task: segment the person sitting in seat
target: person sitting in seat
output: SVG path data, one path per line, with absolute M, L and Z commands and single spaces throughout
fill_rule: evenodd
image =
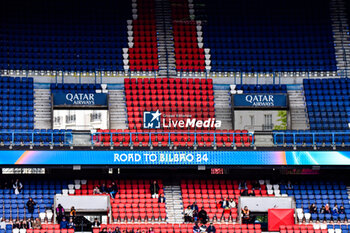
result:
M 103 193 L 107 193 L 108 191 L 106 185 L 103 183 L 100 188 L 100 192 Z
M 101 225 L 97 218 L 95 218 L 93 223 L 92 224 L 92 228 L 100 228 L 100 224 Z
M 198 214 L 199 221 L 203 224 L 206 224 L 208 221 L 208 217 L 207 213 L 204 209 L 203 207 L 202 207 Z
M 193 233 L 200 233 L 201 231 L 199 226 L 197 222 L 196 222 L 193 228 Z
M 236 208 L 236 204 L 234 200 L 233 199 L 232 197 L 229 201 L 229 207 L 230 209 L 235 208 Z
M 100 190 L 98 186 L 96 186 L 93 190 L 93 194 L 96 195 L 97 194 L 101 194 Z
M 41 229 L 41 223 L 39 218 L 36 218 L 34 223 L 33 224 L 33 228 L 36 229 Z
M 206 231 L 208 232 L 206 233 L 216 233 L 216 229 L 214 225 L 212 224 L 214 223 L 210 223 L 210 224 Z
M 184 213 L 184 218 L 185 222 L 192 222 L 193 220 L 193 211 L 189 205 L 185 210 Z
M 309 208 L 310 214 L 314 214 L 317 213 L 317 208 L 315 204 L 311 204 Z
M 222 208 L 224 209 L 228 209 L 229 207 L 229 203 L 226 198 L 227 197 L 225 197 L 222 202 Z
M 331 214 L 331 210 L 329 204 L 327 204 L 325 205 L 325 209 L 324 213 L 327 214 Z
M 335 204 L 332 211 L 334 215 L 335 214 L 339 214 L 339 211 L 338 206 L 339 205 Z
M 164 194 L 161 194 L 158 199 L 158 203 L 165 203 L 165 199 L 166 200 L 164 196 Z
M 155 233 L 152 227 L 148 230 L 148 233 Z
M 345 214 L 345 210 L 344 206 L 340 206 L 339 210 L 339 214 Z
M 69 223 L 68 221 L 67 228 L 70 229 L 74 229 L 75 231 L 75 223 L 73 222 L 73 218 L 70 218 Z
M 206 232 L 207 228 L 205 224 L 202 224 L 200 227 L 200 229 L 201 233 Z
M 68 227 L 68 223 L 65 217 L 63 217 L 61 222 L 60 225 L 60 229 L 67 229 Z

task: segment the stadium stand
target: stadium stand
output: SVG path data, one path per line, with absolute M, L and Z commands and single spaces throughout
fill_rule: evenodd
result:
M 111 199 L 112 207 L 112 214 L 115 222 L 139 222 L 147 220 L 148 221 L 164 222 L 166 219 L 165 203 L 158 203 L 158 199 L 152 198 L 151 195 L 150 188 L 151 180 L 119 180 L 115 182 L 118 184 L 118 193 L 116 194 L 114 199 Z M 73 191 L 69 190 L 63 192 L 74 193 L 76 195 L 93 195 L 93 190 L 96 186 L 99 187 L 105 183 L 107 188 L 112 182 L 111 180 L 89 180 L 84 184 L 77 184 L 73 187 L 78 188 Z M 163 193 L 163 187 L 162 180 L 157 180 L 161 191 L 158 193 Z
M 125 50 L 123 54 L 124 58 L 124 70 L 130 69 L 132 71 L 153 71 L 159 69 L 158 62 L 157 35 L 155 21 L 155 15 L 148 11 L 154 11 L 154 0 L 140 1 L 141 0 L 132 3 L 133 15 L 134 20 L 128 20 L 128 42 L 129 48 Z
M 128 2 L 115 2 L 107 0 L 102 1 L 92 7 L 88 4 L 73 3 L 69 1 L 54 2 L 38 1 L 31 3 L 18 0 L 9 2 L 3 5 L 3 20 L 1 20 L 1 31 L 2 39 L 0 43 L 1 54 L 0 61 L 0 69 L 5 70 L 30 70 L 59 71 L 94 71 L 98 70 L 115 71 L 119 71 L 123 70 L 123 55 L 122 48 L 128 48 L 127 37 L 127 21 L 131 16 L 131 4 Z M 29 8 L 33 9 L 30 11 L 26 10 Z
M 282 1 L 271 0 L 262 2 L 257 0 L 242 1 L 234 2 L 227 0 L 207 1 L 195 1 L 197 19 L 203 21 L 203 37 L 204 47 L 210 49 L 211 61 L 211 71 L 259 72 L 290 71 L 294 72 L 303 71 L 331 71 L 336 70 L 336 66 L 328 0 L 304 2 L 300 0 L 296 1 Z M 313 7 L 318 4 L 317 10 Z M 300 5 L 305 6 L 300 9 Z
M 236 85 L 235 90 L 242 90 L 244 94 L 245 93 L 282 93 L 286 94 L 287 92 L 287 86 L 285 85 Z
M 197 22 L 191 19 L 190 14 L 189 4 L 188 0 L 171 0 L 171 5 L 173 24 L 174 42 L 176 62 L 176 69 L 179 71 L 204 71 L 205 67 L 205 55 L 202 42 L 202 46 L 199 46 L 198 36 L 197 31 Z
M 0 116 L 0 126 L 1 130 L 6 130 L 4 132 L 9 129 L 16 130 L 14 129 L 23 130 L 33 130 L 34 126 L 34 118 L 33 95 L 33 78 L 23 78 L 1 77 L 0 82 L 1 93 Z
M 349 199 L 346 186 L 343 182 L 331 181 L 315 181 L 309 182 L 305 181 L 290 186 L 286 185 L 280 185 L 280 190 L 281 194 L 286 194 L 289 196 L 294 196 L 296 203 L 297 213 L 299 221 L 302 222 L 305 218 L 307 222 L 311 220 L 315 221 L 319 221 L 323 222 L 324 220 L 328 222 L 332 220 L 335 221 L 339 220 L 343 222 L 345 219 L 349 219 L 349 209 L 350 211 Z M 345 209 L 345 213 L 341 214 L 333 212 L 333 208 L 336 203 L 339 209 L 342 205 Z M 321 210 L 327 203 L 330 207 L 331 213 L 322 213 Z M 317 213 L 311 213 L 309 208 L 311 204 L 315 204 L 317 208 Z
M 102 89 L 101 84 L 66 84 L 68 83 L 62 84 L 56 83 L 54 84 L 50 84 L 51 93 L 60 92 L 70 92 L 89 93 L 95 93 L 97 89 L 98 90 L 101 90 Z

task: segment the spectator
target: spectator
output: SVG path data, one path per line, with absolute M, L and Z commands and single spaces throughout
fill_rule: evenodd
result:
M 261 187 L 259 182 L 257 181 L 253 181 L 252 184 L 252 189 L 255 190 L 261 190 Z
M 239 190 L 248 189 L 245 181 L 241 181 L 239 184 L 238 190 L 239 188 Z
M 101 192 L 98 186 L 96 186 L 93 190 L 93 194 L 96 195 L 97 194 L 101 194 Z
M 332 211 L 334 215 L 335 214 L 339 214 L 339 211 L 338 206 L 339 205 L 335 204 Z
M 63 217 L 64 217 L 65 213 L 65 211 L 61 204 L 58 204 L 57 208 L 56 209 L 57 221 L 59 225 L 60 223 L 61 222 Z
M 41 222 L 39 218 L 36 218 L 34 223 L 33 224 L 33 228 L 36 229 L 41 229 Z
M 0 229 L 6 229 L 6 222 L 4 218 L 2 218 L 0 224 Z
M 321 205 L 323 206 L 321 207 L 320 212 L 321 214 L 325 214 L 325 206 Z
M 293 185 L 292 185 L 291 181 L 288 181 L 286 187 L 286 189 L 290 190 L 293 189 Z
M 243 210 L 242 208 L 242 216 L 243 214 L 242 219 L 242 223 L 244 224 L 248 224 L 252 221 L 249 220 L 251 220 L 250 216 L 250 212 L 247 206 L 245 206 Z
M 110 233 L 116 233 L 116 231 L 112 231 L 112 228 L 109 228 L 107 232 Z
M 318 213 L 317 212 L 317 208 L 315 204 L 311 204 L 309 208 L 310 214 Z
M 107 233 L 107 228 L 103 228 L 101 232 L 99 233 Z
M 198 211 L 194 210 L 196 211 L 193 211 L 193 221 L 196 222 L 198 221 Z
M 75 223 L 74 223 L 72 218 L 71 217 L 67 225 L 68 230 L 69 229 L 74 229 L 75 231 Z
M 229 207 L 229 203 L 226 198 L 227 197 L 225 197 L 222 202 L 222 206 L 220 206 L 224 209 L 228 209 Z
M 93 223 L 92 226 L 94 228 L 100 228 L 100 223 L 97 218 L 95 218 Z
M 16 180 L 13 184 L 14 195 L 15 194 L 17 195 L 21 193 L 23 186 L 21 182 L 17 179 Z
M 148 230 L 148 233 L 155 233 L 152 227 Z
M 345 214 L 345 209 L 342 205 L 339 210 L 339 214 Z
M 206 232 L 207 228 L 205 224 L 202 224 L 200 227 L 200 231 L 202 232 Z
M 68 227 L 68 222 L 67 222 L 65 217 L 63 217 L 61 222 L 60 223 L 60 229 L 67 229 Z
M 17 221 L 13 224 L 12 228 L 15 229 L 20 229 L 20 224 L 19 220 L 15 220 Z
M 34 228 L 33 224 L 34 225 L 33 221 L 30 219 L 28 219 L 27 222 L 27 229 L 33 229 Z
M 155 179 L 154 182 L 151 184 L 150 189 L 152 197 L 153 198 L 158 198 L 159 196 L 159 192 L 160 188 L 157 181 Z
M 197 211 L 197 213 L 199 209 L 196 203 L 197 202 L 193 202 L 193 203 L 190 207 L 193 211 Z
M 34 207 L 36 204 L 31 197 L 30 197 L 26 204 L 27 206 L 28 211 L 31 215 L 31 216 L 33 219 Z
M 72 206 L 70 212 L 70 218 L 74 220 L 76 216 L 76 211 L 74 206 Z
M 198 214 L 198 217 L 202 224 L 206 224 L 208 221 L 208 217 L 207 213 L 204 209 L 203 207 L 202 207 Z
M 161 194 L 158 199 L 158 203 L 165 203 L 165 199 L 166 200 L 164 196 L 164 194 Z
M 240 195 L 243 196 L 248 196 L 248 189 L 243 189 L 245 190 L 241 191 Z
M 100 192 L 103 193 L 107 193 L 108 191 L 106 185 L 103 183 L 100 188 Z M 107 229 L 106 228 L 106 230 L 107 230 Z
M 185 209 L 184 213 L 185 217 L 184 215 L 185 222 L 192 222 L 193 220 L 193 209 L 192 211 L 191 206 L 189 206 Z
M 111 186 L 110 187 L 109 192 L 110 196 L 114 199 L 116 194 L 118 193 L 118 187 L 115 182 L 112 182 Z
M 200 233 L 201 232 L 200 227 L 199 227 L 197 222 L 196 222 L 193 228 L 193 233 Z
M 255 196 L 255 194 L 253 190 L 251 190 L 249 191 L 247 196 Z
M 329 204 L 326 204 L 325 207 L 325 214 L 331 214 L 331 210 Z
M 236 208 L 236 204 L 234 200 L 231 198 L 229 201 L 229 207 L 230 209 L 235 208 Z
M 207 233 L 216 233 L 216 229 L 214 225 L 212 224 L 214 223 L 210 223 L 209 227 L 207 229 Z
M 120 229 L 118 228 L 120 227 L 116 227 L 114 233 L 121 233 Z

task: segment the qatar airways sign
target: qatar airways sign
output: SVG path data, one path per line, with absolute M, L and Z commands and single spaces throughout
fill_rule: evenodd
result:
M 143 122 L 143 126 L 145 129 L 176 128 L 204 128 L 202 129 L 211 128 L 220 128 L 222 123 L 220 120 L 216 120 L 215 118 L 209 118 L 205 120 L 188 117 L 184 119 L 179 120 L 170 118 L 162 117 L 161 118 L 162 114 L 161 114 L 158 109 L 157 111 L 149 111 L 144 112 Z
M 90 93 L 70 92 L 68 93 L 54 93 L 53 96 L 53 102 L 54 106 L 71 106 L 75 107 L 84 106 L 92 106 L 90 107 L 99 106 L 107 106 L 107 94 L 103 93 Z
M 251 108 L 287 108 L 287 95 L 285 94 L 262 94 L 257 93 L 253 94 L 243 94 L 233 95 L 233 103 L 235 108 L 246 108 L 244 107 Z

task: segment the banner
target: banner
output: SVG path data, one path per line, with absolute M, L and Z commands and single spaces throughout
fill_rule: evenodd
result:
M 69 107 L 67 106 L 76 107 L 107 107 L 107 94 L 105 93 L 90 93 L 71 92 L 67 93 L 54 93 L 53 96 L 53 103 L 54 107 L 65 107 L 63 106 Z
M 1 165 L 60 165 L 284 165 L 339 165 L 346 166 L 350 165 L 350 151 L 344 151 L 340 152 L 332 151 L 124 151 L 103 151 L 99 150 L 77 151 L 72 150 L 66 151 L 12 151 L 1 151 L 0 160 Z
M 232 96 L 233 98 L 233 102 L 234 108 L 259 108 L 263 109 L 276 108 L 287 108 L 287 95 L 285 94 L 268 94 L 252 93 L 250 94 L 236 94 Z

